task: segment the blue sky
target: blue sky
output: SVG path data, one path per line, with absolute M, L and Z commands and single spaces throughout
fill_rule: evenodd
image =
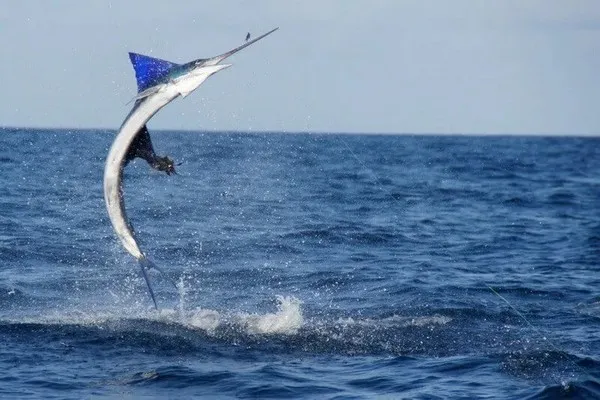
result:
M 214 75 L 189 98 L 176 100 L 159 113 L 149 124 L 152 129 L 414 133 L 499 133 L 600 134 L 600 2 L 594 0 L 412 1 L 390 0 L 307 0 L 173 1 L 25 0 L 6 2 L 0 10 L 0 46 L 4 56 L 0 68 L 4 94 L 0 100 L 0 125 L 7 126 L 118 128 L 131 106 L 126 104 L 135 94 L 135 78 L 126 52 L 133 51 L 179 62 L 215 55 L 240 44 L 249 30 L 254 36 L 278 26 L 281 30 L 231 58 L 233 67 Z

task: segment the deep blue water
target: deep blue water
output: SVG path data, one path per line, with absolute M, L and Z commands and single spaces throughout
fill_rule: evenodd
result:
M 250 134 L 153 132 L 155 150 L 183 162 L 176 176 L 165 176 L 138 159 L 126 168 L 125 204 L 142 247 L 179 287 L 177 291 L 159 274 L 153 274 L 161 311 L 154 310 L 136 262 L 119 244 L 110 224 L 102 196 L 103 165 L 115 132 L 0 129 L 0 398 L 72 399 L 89 398 L 423 398 L 600 398 L 600 138 Z

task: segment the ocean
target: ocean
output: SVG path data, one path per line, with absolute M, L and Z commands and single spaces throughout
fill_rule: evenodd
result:
M 300 398 L 347 399 L 525 399 L 600 398 L 600 138 L 566 137 L 299 134 L 287 133 L 151 132 L 156 152 L 182 162 L 173 177 L 156 171 L 139 158 L 125 169 L 125 206 L 142 248 L 166 274 L 151 273 L 160 310 L 154 309 L 137 262 L 121 247 L 108 218 L 102 192 L 103 163 L 116 132 L 105 130 L 0 129 L 0 398 L 33 399 Z

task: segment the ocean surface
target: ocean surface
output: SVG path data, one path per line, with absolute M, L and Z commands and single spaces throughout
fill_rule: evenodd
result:
M 155 311 L 137 262 L 122 248 L 107 217 L 102 188 L 104 162 L 115 131 L 4 129 L 0 132 L 0 398 L 41 399 L 290 398 L 531 399 L 600 398 L 600 138 L 340 135 L 327 134 L 152 132 L 155 150 L 182 163 L 173 177 L 153 170 L 141 159 L 125 168 L 125 206 L 142 248 L 166 273 L 151 273 L 160 309 Z

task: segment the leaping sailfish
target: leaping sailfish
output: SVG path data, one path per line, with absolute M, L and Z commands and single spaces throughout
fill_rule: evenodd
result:
M 167 157 L 158 157 L 154 152 L 146 126 L 147 121 L 162 108 L 179 96 L 185 97 L 195 90 L 211 75 L 232 65 L 219 63 L 248 46 L 260 40 L 278 29 L 276 28 L 223 54 L 206 59 L 199 59 L 183 64 L 178 64 L 168 61 L 134 53 L 129 54 L 137 78 L 138 91 L 133 108 L 123 122 L 109 151 L 104 170 L 104 197 L 110 220 L 116 233 L 125 249 L 138 260 L 151 297 L 155 307 L 158 308 L 147 271 L 151 269 L 158 269 L 147 257 L 137 244 L 133 230 L 126 216 L 122 189 L 123 169 L 130 160 L 136 157 L 144 158 L 152 167 L 170 174 L 175 172 L 173 162 Z

